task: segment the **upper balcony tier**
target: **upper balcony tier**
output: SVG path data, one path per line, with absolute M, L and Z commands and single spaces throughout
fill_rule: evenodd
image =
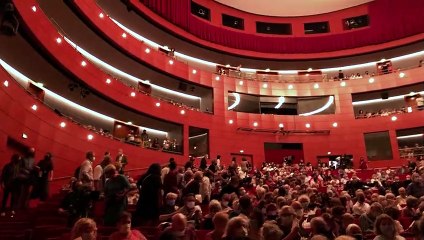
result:
M 194 42 L 216 50 L 246 56 L 270 59 L 307 59 L 337 57 L 361 54 L 399 46 L 423 39 L 424 24 L 420 19 L 421 13 L 424 9 L 424 5 L 422 1 L 405 2 L 400 0 L 392 1 L 385 0 L 372 2 L 362 5 L 330 13 L 312 16 L 283 18 L 273 18 L 245 13 L 211 1 L 201 1 L 180 0 L 171 2 L 164 0 L 156 1 L 146 0 L 142 1 L 129 0 L 130 7 L 188 41 Z M 281 35 L 257 33 L 257 22 L 262 23 L 284 23 L 288 25 L 290 35 Z M 348 18 L 367 15 L 369 20 L 369 26 L 356 29 L 346 29 L 343 25 Z M 321 28 L 312 35 L 307 26 L 325 23 L 324 32 Z M 224 15 L 232 17 L 228 25 L 224 20 Z M 198 5 L 193 7 L 193 2 Z M 202 15 L 197 8 L 201 9 Z M 242 27 L 238 26 L 242 23 Z

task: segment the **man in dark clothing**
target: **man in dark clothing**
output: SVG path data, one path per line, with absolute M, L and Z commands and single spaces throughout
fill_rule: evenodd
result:
M 411 195 L 417 198 L 419 198 L 422 196 L 424 196 L 424 185 L 422 181 L 421 177 L 418 173 L 414 173 L 412 176 L 412 181 L 408 186 L 406 190 L 407 191 L 407 195 Z
M 29 148 L 21 162 L 21 166 L 19 176 L 18 175 L 20 192 L 19 207 L 21 209 L 27 209 L 28 207 L 31 189 L 35 181 L 34 171 L 35 159 L 34 161 L 35 153 L 35 149 L 33 148 Z
M 9 194 L 11 194 L 11 200 L 10 204 L 11 208 L 11 214 L 14 215 L 16 207 L 17 201 L 19 198 L 20 189 L 17 186 L 17 178 L 20 171 L 21 158 L 18 154 L 14 154 L 11 159 L 11 161 L 4 166 L 1 174 L 0 181 L 1 186 L 3 189 L 3 198 L 1 212 L 1 216 L 5 216 L 6 206 Z

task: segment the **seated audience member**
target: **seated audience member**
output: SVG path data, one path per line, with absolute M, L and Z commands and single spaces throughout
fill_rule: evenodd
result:
M 193 228 L 192 227 L 188 227 L 187 223 L 187 219 L 183 214 L 179 213 L 178 213 L 172 217 L 172 221 L 171 226 L 167 227 L 162 233 L 159 238 L 159 240 L 195 240 L 196 238 L 195 232 Z
M 247 218 L 239 216 L 240 217 L 235 217 L 229 220 L 224 234 L 222 238 L 222 240 L 248 240 L 249 238 L 249 221 Z
M 416 216 L 416 211 L 415 209 L 418 205 L 418 199 L 412 196 L 408 196 L 406 200 L 406 207 L 402 210 L 401 215 L 403 217 L 412 218 Z
M 283 233 L 279 227 L 275 223 L 269 222 L 265 222 L 267 223 L 264 223 L 261 229 L 261 235 L 263 240 L 281 240 L 283 235 Z
M 398 193 L 399 191 L 399 195 L 396 198 L 398 202 L 398 204 L 402 207 L 404 207 L 406 204 L 407 195 L 406 194 L 406 189 L 404 187 L 400 187 L 402 188 L 399 188 Z
M 361 229 L 364 234 L 371 233 L 374 231 L 374 224 L 376 220 L 377 217 L 383 213 L 383 208 L 381 204 L 379 203 L 373 203 L 370 208 L 368 212 L 361 215 L 359 219 Z
M 300 233 L 299 220 L 298 220 L 294 210 L 293 207 L 289 206 L 284 206 L 281 210 L 280 212 L 280 216 L 278 222 L 278 224 L 280 228 L 283 232 L 283 237 L 289 239 L 298 240 L 302 237 L 300 237 Z
M 399 234 L 396 229 L 395 223 L 391 217 L 385 214 L 381 214 L 376 220 L 375 225 L 375 233 L 377 236 L 373 239 L 376 240 L 405 240 L 405 238 L 399 235 Z
M 412 181 L 408 186 L 406 190 L 408 195 L 415 196 L 413 197 L 419 198 L 422 196 L 424 196 L 424 185 L 421 177 L 418 173 L 414 173 L 413 175 L 412 173 Z
M 95 221 L 89 218 L 82 218 L 75 222 L 75 223 L 72 229 L 71 234 L 71 240 L 96 240 L 97 234 L 97 227 Z
M 224 235 L 225 231 L 228 221 L 229 221 L 228 214 L 227 214 L 223 212 L 219 212 L 215 214 L 212 219 L 214 227 L 213 231 L 210 232 L 206 235 L 206 239 L 209 240 L 221 240 L 223 235 Z
M 131 218 L 132 220 L 131 214 L 127 212 L 123 212 L 120 217 L 117 225 L 118 231 L 113 233 L 110 237 L 109 240 L 147 240 L 146 238 L 140 231 L 136 230 L 131 230 Z
M 346 214 L 343 214 L 342 219 L 340 233 L 345 234 L 346 234 L 346 230 L 347 228 L 350 224 L 354 224 L 355 222 L 355 218 L 352 214 L 348 213 L 344 213 Z
M 215 215 L 216 214 L 222 210 L 220 202 L 216 200 L 212 200 L 209 204 L 209 212 L 206 216 L 205 214 L 202 225 L 202 229 L 211 230 L 215 229 L 214 228 L 213 218 Z
M 361 191 L 362 192 L 358 192 L 356 195 L 357 202 L 353 205 L 352 210 L 354 215 L 361 215 L 369 211 L 370 206 L 369 204 L 365 202 L 365 196 L 363 192 Z
M 176 207 L 177 194 L 170 192 L 166 194 L 165 201 L 164 205 L 161 207 L 160 211 L 159 222 L 161 222 L 170 221 L 172 216 L 178 212 L 177 210 L 179 209 L 177 205 Z
M 335 237 L 330 228 L 326 222 L 322 217 L 314 217 L 311 221 L 311 236 L 320 235 L 324 236 L 329 240 L 334 239 Z
M 200 221 L 202 218 L 202 212 L 200 206 L 196 205 L 196 200 L 194 195 L 193 194 L 189 194 L 184 197 L 184 206 L 179 209 L 179 213 L 183 214 L 186 218 L 186 219 L 190 221 L 194 221 L 196 225 L 197 224 L 201 222 Z
M 363 236 L 361 228 L 356 224 L 349 224 L 346 229 L 346 234 L 349 236 L 353 237 L 357 240 L 363 240 Z
M 398 233 L 402 233 L 404 231 L 403 227 L 399 221 L 400 214 L 400 210 L 396 207 L 388 207 L 384 208 L 384 213 L 391 217 L 394 220 L 396 229 Z

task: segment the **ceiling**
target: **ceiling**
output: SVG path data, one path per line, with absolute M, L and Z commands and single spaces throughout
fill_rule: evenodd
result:
M 375 0 L 214 0 L 214 1 L 233 8 L 250 13 L 267 16 L 285 17 L 306 16 L 322 14 L 336 11 L 356 6 L 373 1 Z

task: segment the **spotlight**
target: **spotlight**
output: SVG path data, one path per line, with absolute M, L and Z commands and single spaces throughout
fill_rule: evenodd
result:
M 374 78 L 370 78 L 368 81 L 370 82 L 368 83 L 373 83 L 375 81 Z
M 135 97 L 136 95 L 136 93 L 135 92 L 131 92 L 130 95 L 131 97 Z
M 255 121 L 253 124 L 254 127 L 257 127 L 258 125 L 257 121 L 256 123 Z
M 65 128 L 66 127 L 66 123 L 65 122 L 61 122 L 60 125 L 61 128 Z
M 192 72 L 194 74 L 198 73 L 197 72 L 197 70 L 193 69 Z
M 86 61 L 82 61 L 81 64 L 81 66 L 85 67 L 87 65 Z
M 88 141 L 89 139 L 90 141 L 94 138 L 92 134 L 88 134 L 87 137 Z
M 399 77 L 401 78 L 405 77 L 405 73 L 401 72 L 400 74 L 399 72 Z
M 38 107 L 36 107 L 38 106 L 34 104 L 34 106 L 33 104 L 31 108 L 35 111 L 36 111 Z
M 109 79 L 106 79 L 106 84 L 110 84 L 111 83 L 111 79 L 107 78 Z
M 185 114 L 185 110 L 184 109 L 180 111 L 180 114 L 184 115 Z
M 23 139 L 27 139 L 28 138 L 27 134 L 23 133 L 22 132 L 22 137 Z
M 243 81 L 241 79 L 239 82 L 239 85 L 243 86 L 241 85 L 243 85 Z
M 59 36 L 57 39 L 56 37 L 56 41 L 59 45 L 62 41 L 62 40 Z
M 310 72 L 314 69 L 311 68 L 308 68 L 307 71 Z
M 219 75 L 218 77 L 217 75 L 215 78 L 216 81 L 219 81 L 220 79 Z
M 234 121 L 231 119 L 229 120 L 229 124 L 233 124 Z
M 240 153 L 244 153 L 244 150 L 240 150 Z
M 317 83 L 315 83 L 314 86 L 315 89 L 318 89 L 319 88 L 319 84 Z
M 265 82 L 263 85 L 263 88 L 267 88 L 268 86 L 267 82 L 266 84 Z
M 8 79 L 7 81 L 6 79 L 3 83 L 5 87 L 8 87 L 9 85 Z
M 102 13 L 100 13 L 99 16 L 100 18 L 104 18 L 104 14 Z
M 312 125 L 308 123 L 304 125 L 307 127 L 305 128 L 310 128 L 311 126 Z
M 332 155 L 331 154 L 330 150 L 329 152 L 327 152 L 328 155 Z
M 345 87 L 346 86 L 346 82 L 342 81 L 340 84 L 340 86 Z
M 282 123 L 281 122 L 278 126 L 280 127 L 278 128 L 284 128 L 284 124 Z
M 145 51 L 145 53 L 148 53 L 146 54 L 150 53 L 150 49 L 148 48 L 146 48 Z
M 34 12 L 38 11 L 37 10 L 36 6 L 32 6 L 32 11 Z
M 392 116 L 391 119 L 392 121 L 396 121 L 397 119 L 397 117 L 396 116 Z
M 125 37 L 126 39 L 127 35 L 126 33 L 122 33 L 121 37 L 122 36 L 124 39 Z
M 338 127 L 338 123 L 336 122 L 335 122 L 331 125 L 334 127 Z
M 293 89 L 293 85 L 289 84 L 291 85 L 288 85 L 288 89 Z
M 160 102 L 158 102 L 154 105 L 156 105 L 156 107 L 160 107 L 161 103 L 160 105 Z
M 172 65 L 174 64 L 174 61 L 173 60 L 169 60 L 169 64 Z

